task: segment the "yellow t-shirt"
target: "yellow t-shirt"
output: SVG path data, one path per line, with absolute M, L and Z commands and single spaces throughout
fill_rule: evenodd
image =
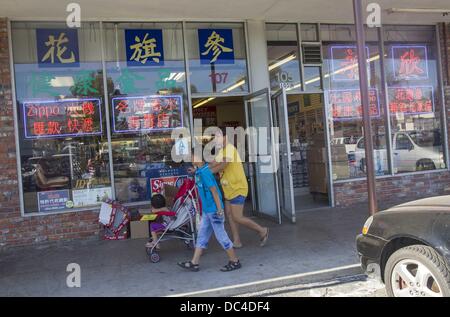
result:
M 225 200 L 230 200 L 238 196 L 248 196 L 248 185 L 243 166 L 242 161 L 236 148 L 232 144 L 227 144 L 226 148 L 222 148 L 219 152 L 216 157 L 216 162 L 223 162 L 225 161 L 229 163 L 221 173 L 220 177 L 221 176 L 220 180 L 224 194 Z

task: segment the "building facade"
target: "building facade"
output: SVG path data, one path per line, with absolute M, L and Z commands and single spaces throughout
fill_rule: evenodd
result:
M 125 21 L 95 20 L 83 22 L 80 28 L 70 29 L 62 21 L 0 18 L 0 246 L 5 247 L 80 239 L 99 239 L 101 232 L 98 216 L 101 200 L 106 197 L 116 199 L 133 208 L 147 205 L 152 194 L 159 191 L 163 184 L 177 185 L 187 176 L 184 166 L 171 161 L 170 155 L 174 142 L 170 133 L 177 127 L 194 128 L 194 119 L 201 120 L 204 127 L 275 126 L 280 128 L 280 136 L 271 141 L 281 143 L 280 169 L 273 173 L 258 173 L 260 161 L 245 164 L 251 190 L 247 211 L 272 217 L 277 221 L 295 221 L 295 211 L 327 206 L 347 207 L 367 201 L 363 137 L 354 25 L 342 23 L 309 23 L 250 20 L 218 22 L 181 20 L 163 21 Z M 449 148 L 448 129 L 450 97 L 450 22 L 424 25 L 391 24 L 366 29 L 371 119 L 373 128 L 377 193 L 379 201 L 399 201 L 450 193 Z

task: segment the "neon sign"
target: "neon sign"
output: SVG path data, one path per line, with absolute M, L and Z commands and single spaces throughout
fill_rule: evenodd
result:
M 390 114 L 421 114 L 430 113 L 434 112 L 434 92 L 432 86 L 419 86 L 415 87 L 388 87 L 389 104 Z
M 400 46 L 392 46 L 392 61 L 395 79 L 399 80 L 424 79 L 428 79 L 428 65 L 427 48 L 426 46 L 412 45 L 402 45 Z
M 332 90 L 328 91 L 328 102 L 333 119 L 335 121 L 354 120 L 362 118 L 362 106 L 360 90 L 356 89 L 348 89 L 346 90 Z M 369 91 L 370 113 L 370 117 L 380 117 L 380 107 L 377 89 L 371 88 Z
M 100 99 L 94 98 L 86 99 L 69 99 L 58 101 L 28 101 L 23 103 L 24 130 L 26 139 L 65 137 L 76 137 L 90 135 L 102 135 L 102 123 L 101 104 Z
M 112 108 L 114 116 L 113 125 L 113 131 L 116 133 L 132 133 L 150 131 L 165 131 L 174 129 L 183 126 L 182 107 L 182 96 L 167 96 L 153 95 L 151 96 L 119 97 L 112 98 Z
M 331 71 L 333 80 L 338 81 L 355 81 L 359 80 L 358 59 L 357 50 L 357 46 L 331 46 Z M 370 53 L 369 49 L 366 45 L 366 56 L 369 57 Z

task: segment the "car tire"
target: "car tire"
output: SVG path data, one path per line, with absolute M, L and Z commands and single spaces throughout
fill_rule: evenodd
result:
M 402 248 L 393 253 L 389 258 L 386 264 L 384 272 L 384 279 L 388 296 L 393 297 L 407 296 L 414 297 L 429 296 L 428 289 L 432 290 L 441 296 L 450 297 L 450 268 L 446 260 L 431 247 L 422 245 L 414 245 Z M 425 290 L 421 284 L 410 285 L 405 287 L 400 286 L 406 284 L 401 277 L 397 281 L 399 269 L 407 268 L 413 281 L 421 281 L 420 276 L 426 276 L 427 285 Z M 417 274 L 420 266 L 421 272 L 427 272 L 427 274 Z
M 429 159 L 422 159 L 418 161 L 417 160 L 416 167 L 416 171 L 433 170 L 437 169 L 436 168 L 435 165 L 433 161 Z

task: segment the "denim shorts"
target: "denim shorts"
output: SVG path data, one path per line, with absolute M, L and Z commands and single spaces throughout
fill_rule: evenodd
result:
M 229 200 L 227 200 L 230 204 L 235 205 L 244 205 L 246 198 L 245 196 L 239 195 Z
M 203 213 L 199 231 L 198 230 L 198 234 L 196 246 L 197 248 L 206 249 L 209 241 L 213 231 L 217 240 L 223 248 L 223 249 L 227 250 L 233 247 L 233 245 L 226 232 L 224 226 L 224 216 L 221 217 L 216 214 L 218 213 Z

